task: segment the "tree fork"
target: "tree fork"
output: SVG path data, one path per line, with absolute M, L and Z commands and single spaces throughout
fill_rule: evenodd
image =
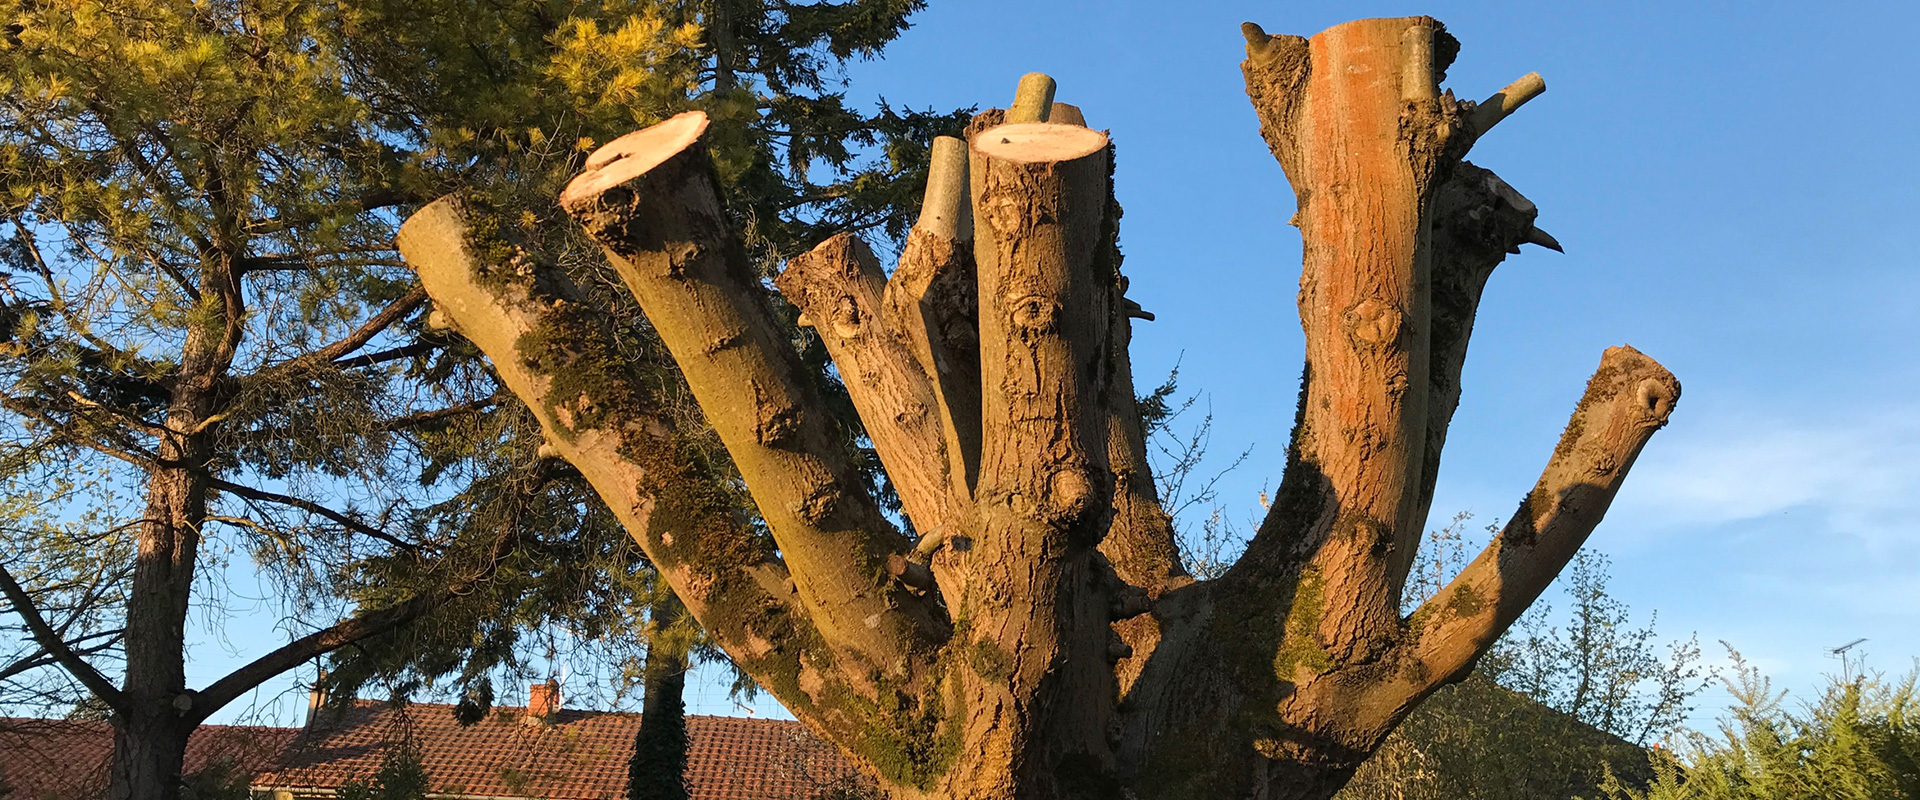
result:
M 938 141 L 924 210 L 891 281 L 850 236 L 791 262 L 779 283 L 821 331 L 916 522 L 945 513 L 911 548 L 860 492 L 729 229 L 701 142 L 705 117 L 689 114 L 603 147 L 561 202 L 608 250 L 747 479 L 794 580 L 786 595 L 755 579 L 792 625 L 776 640 L 736 625 L 721 604 L 687 593 L 696 617 L 717 619 L 761 683 L 879 778 L 886 790 L 907 800 L 1230 797 L 1326 800 L 1422 698 L 1462 673 L 1538 594 L 1597 524 L 1639 451 L 1670 414 L 1680 386 L 1657 364 L 1629 348 L 1610 349 L 1540 480 L 1507 529 L 1444 591 L 1408 618 L 1399 615 L 1400 592 L 1427 513 L 1480 295 L 1495 265 L 1524 242 L 1559 247 L 1533 224 L 1537 210 L 1493 174 L 1461 161 L 1471 144 L 1545 86 L 1531 75 L 1479 104 L 1458 101 L 1437 86 L 1458 45 L 1435 20 L 1422 17 L 1349 23 L 1310 38 L 1269 36 L 1249 24 L 1245 77 L 1267 141 L 1296 191 L 1304 248 L 1300 308 L 1308 355 L 1295 432 L 1279 497 L 1245 555 L 1221 581 L 1190 582 L 1151 482 L 1126 353 L 1133 318 L 1152 318 L 1123 296 L 1109 139 L 1085 128 L 1077 108 L 1052 102 L 1052 80 L 1030 75 L 1012 110 L 979 113 L 959 140 Z M 570 393 L 537 386 L 519 393 L 559 424 L 636 406 L 619 393 Z M 481 346 L 510 374 L 540 351 L 521 335 Z M 715 525 L 683 536 L 731 550 L 731 527 Z M 470 321 L 446 300 L 455 322 L 514 329 L 497 310 Z M 580 350 L 553 340 L 555 366 L 583 364 Z M 647 427 L 599 422 L 594 435 L 645 433 Z M 609 505 L 633 507 L 642 494 L 614 485 Z M 469 269 L 481 283 L 529 271 Z M 585 456 L 569 459 L 630 458 L 633 446 Z M 925 424 L 906 426 L 915 403 L 933 415 Z M 794 512 L 817 499 L 821 514 Z
M 837 369 L 889 478 L 893 481 L 907 516 L 918 531 L 941 531 L 949 521 L 951 499 L 945 429 L 931 380 L 904 341 L 890 330 L 882 314 L 886 278 L 870 248 L 854 234 L 841 232 L 804 254 L 790 258 L 775 283 L 818 333 Z
M 911 547 L 863 490 L 853 463 L 835 440 L 830 421 L 765 300 L 726 215 L 704 141 L 708 120 L 703 112 L 690 112 L 604 145 L 589 157 L 586 169 L 562 193 L 560 205 L 599 242 L 680 367 L 694 395 L 736 463 L 791 572 L 800 598 L 829 644 L 881 674 L 904 680 L 915 670 L 915 654 L 928 652 L 945 637 L 945 615 L 886 576 L 885 561 Z
M 1340 664 L 1313 679 L 1299 681 L 1283 702 L 1280 719 L 1301 732 L 1262 752 L 1311 767 L 1284 773 L 1294 784 L 1276 797 L 1329 797 L 1418 704 L 1438 688 L 1466 677 L 1475 662 L 1548 586 L 1602 519 L 1632 463 L 1654 432 L 1665 425 L 1680 394 L 1680 384 L 1659 364 L 1628 346 L 1608 348 L 1540 479 L 1504 530 L 1452 581 L 1399 625 L 1381 654 L 1370 663 Z
M 1459 677 L 1565 563 L 1603 513 L 1638 448 L 1665 420 L 1679 387 L 1656 363 L 1626 349 L 1610 350 L 1543 480 L 1510 528 L 1447 593 L 1410 619 L 1399 618 L 1399 596 L 1424 520 L 1481 290 L 1495 265 L 1522 243 L 1559 244 L 1532 225 L 1536 209 L 1493 174 L 1459 161 L 1475 139 L 1545 87 L 1533 74 L 1477 106 L 1439 93 L 1437 82 L 1458 46 L 1436 21 L 1410 18 L 1351 22 L 1310 38 L 1269 36 L 1249 23 L 1246 79 L 1265 137 L 1296 190 L 1305 253 L 1300 304 L 1309 362 L 1285 480 L 1268 519 L 1226 579 L 1177 592 L 1155 614 L 1170 634 L 1135 687 L 1121 753 L 1147 793 L 1240 795 L 1250 781 L 1269 797 L 1322 798 L 1332 795 L 1409 710 L 1435 688 Z M 1197 761 L 1216 766 L 1177 776 L 1154 776 Z M 1248 743 L 1259 756 L 1240 760 Z M 1248 624 L 1275 612 L 1271 624 Z

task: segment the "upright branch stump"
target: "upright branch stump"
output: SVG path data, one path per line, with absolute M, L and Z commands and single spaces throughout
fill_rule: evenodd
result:
M 868 493 L 736 237 L 704 145 L 708 119 L 693 111 L 597 150 L 559 202 L 602 245 L 731 455 L 758 522 L 734 498 L 688 487 L 725 485 L 658 405 L 662 369 L 620 361 L 607 312 L 583 300 L 543 255 L 505 238 L 483 208 L 444 198 L 407 222 L 399 244 L 446 320 L 474 341 L 541 421 L 555 450 L 586 474 L 705 627 L 742 668 L 897 797 L 1000 800 L 1084 797 L 1328 798 L 1422 698 L 1461 676 L 1549 583 L 1597 525 L 1641 449 L 1672 411 L 1680 386 L 1658 363 L 1627 346 L 1608 349 L 1537 484 L 1486 550 L 1414 614 L 1400 614 L 1404 586 L 1428 514 L 1480 297 L 1496 266 L 1525 243 L 1561 248 L 1534 224 L 1539 210 L 1494 173 L 1463 161 L 1474 143 L 1545 88 L 1532 73 L 1477 104 L 1438 89 L 1458 45 L 1435 19 L 1421 17 L 1350 22 L 1309 38 L 1270 35 L 1249 23 L 1244 77 L 1266 140 L 1295 190 L 1304 254 L 1299 300 L 1307 360 L 1286 471 L 1272 508 L 1242 557 L 1222 578 L 1197 582 L 1183 570 L 1173 527 L 1154 488 L 1127 352 L 1133 320 L 1153 318 L 1124 294 L 1110 142 L 1040 74 L 1024 77 L 1012 109 L 983 112 L 961 137 L 937 140 L 924 207 L 891 276 L 859 238 L 841 233 L 790 259 L 775 284 L 824 342 L 912 527 L 902 531 Z

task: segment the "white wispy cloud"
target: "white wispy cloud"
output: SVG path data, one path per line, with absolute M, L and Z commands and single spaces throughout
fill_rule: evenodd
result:
M 1645 530 L 1697 529 L 1759 519 L 1791 511 L 1829 530 L 1882 546 L 1911 547 L 1920 541 L 1920 408 L 1866 412 L 1809 420 L 1782 415 L 1734 412 L 1701 414 L 1657 435 L 1636 466 L 1610 515 Z

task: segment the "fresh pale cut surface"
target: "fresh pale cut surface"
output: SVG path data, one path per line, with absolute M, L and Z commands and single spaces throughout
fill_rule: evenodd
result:
M 601 147 L 589 156 L 585 171 L 569 183 L 561 198 L 562 207 L 571 207 L 578 199 L 593 197 L 609 188 L 646 173 L 699 139 L 709 126 L 709 117 L 702 111 L 688 111 L 648 128 L 625 135 Z
M 996 159 L 1021 163 L 1070 161 L 1089 155 L 1106 147 L 1109 139 L 1105 134 L 1075 125 L 1048 123 L 1013 123 L 989 129 L 976 137 L 975 146 L 980 152 Z

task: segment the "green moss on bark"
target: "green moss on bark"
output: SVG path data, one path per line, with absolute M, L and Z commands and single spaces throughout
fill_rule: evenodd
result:
M 995 643 L 985 638 L 973 642 L 967 647 L 968 662 L 976 674 L 991 682 L 1001 682 L 1011 678 L 1013 671 L 1012 659 Z
M 900 692 L 872 718 L 857 749 L 862 756 L 890 781 L 924 790 L 930 790 L 937 780 L 950 770 L 960 750 L 960 726 L 949 721 L 940 698 L 942 691 L 932 691 L 921 701 Z
M 1462 618 L 1468 618 L 1480 614 L 1486 607 L 1487 602 L 1471 585 L 1463 585 L 1447 603 L 1447 609 L 1457 617 Z
M 944 680 L 955 649 L 950 647 L 916 686 L 904 686 L 879 674 L 868 676 L 875 695 L 869 698 L 849 685 L 836 673 L 822 674 L 827 683 L 820 697 L 821 718 L 836 735 L 836 740 L 874 768 L 889 783 L 928 791 L 953 768 L 962 744 L 958 709 L 948 709 L 949 687 Z
M 1332 668 L 1334 664 L 1331 656 L 1319 642 L 1318 629 L 1327 609 L 1324 593 L 1324 578 L 1313 566 L 1303 569 L 1295 585 L 1293 598 L 1286 613 L 1283 638 L 1273 659 L 1273 669 L 1276 679 L 1285 682 L 1292 682 L 1302 667 L 1317 672 L 1323 672 Z

